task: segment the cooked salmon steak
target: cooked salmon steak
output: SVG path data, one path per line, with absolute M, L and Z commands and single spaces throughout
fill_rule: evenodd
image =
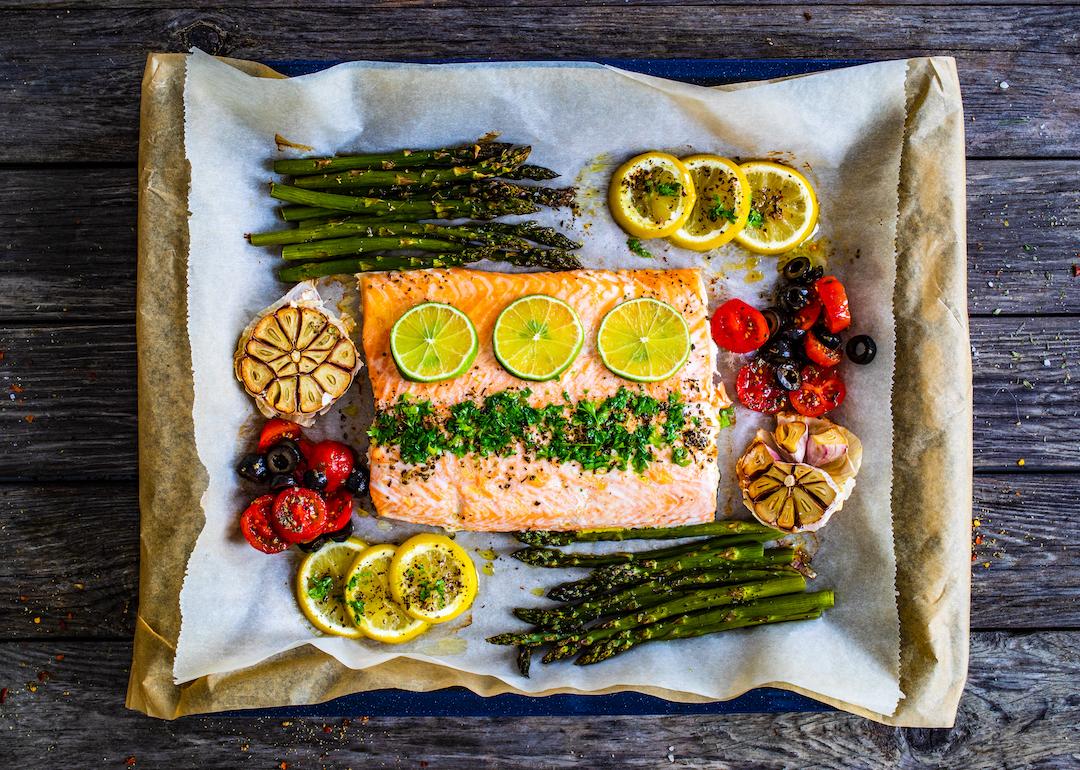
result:
M 502 531 L 679 525 L 713 519 L 719 476 L 716 440 L 729 401 L 722 385 L 714 383 L 716 349 L 710 335 L 704 282 L 699 270 L 576 271 L 508 274 L 455 268 L 364 274 L 359 278 L 363 312 L 363 344 L 377 412 L 369 451 L 371 496 L 380 516 L 457 530 Z M 646 296 L 672 305 L 687 321 L 693 350 L 682 369 L 665 381 L 637 384 L 618 377 L 605 367 L 596 349 L 596 334 L 603 317 L 620 302 Z M 496 317 L 510 302 L 530 294 L 546 294 L 565 301 L 578 313 L 586 337 L 579 356 L 557 380 L 531 383 L 513 376 L 496 361 L 491 344 Z M 467 314 L 477 330 L 481 347 L 470 369 L 455 379 L 431 383 L 410 382 L 399 374 L 390 350 L 390 327 L 409 309 L 428 300 L 450 304 Z

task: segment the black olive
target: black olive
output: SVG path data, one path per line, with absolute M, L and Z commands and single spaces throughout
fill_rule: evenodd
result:
M 775 364 L 782 363 L 794 357 L 795 353 L 795 346 L 790 340 L 778 335 L 766 343 L 759 351 L 759 355 L 770 363 Z
M 292 487 L 298 487 L 299 485 L 295 476 L 291 474 L 276 474 L 270 477 L 269 487 L 271 491 L 276 492 Z
M 792 328 L 784 329 L 779 335 L 779 337 L 788 341 L 794 345 L 801 343 L 806 334 L 804 329 L 794 327 Z
M 823 345 L 831 350 L 838 350 L 842 345 L 842 339 L 838 334 L 833 334 L 816 325 L 813 330 L 814 335 Z
M 369 475 L 367 470 L 361 462 L 357 462 L 352 471 L 341 486 L 355 495 L 360 495 L 367 491 L 369 480 Z
M 319 469 L 309 469 L 304 473 L 303 480 L 303 485 L 307 488 L 321 493 L 325 491 L 328 484 L 328 480 L 325 472 Z
M 871 363 L 874 359 L 876 355 L 876 344 L 872 337 L 868 335 L 857 335 L 849 340 L 846 347 L 846 351 L 849 358 L 854 364 L 865 365 Z
M 775 376 L 778 383 L 787 391 L 796 391 L 800 389 L 801 385 L 801 378 L 799 369 L 794 363 L 784 363 L 777 366 L 775 370 Z
M 779 302 L 781 307 L 789 312 L 793 313 L 807 306 L 811 300 L 809 287 L 798 285 L 791 285 L 782 289 L 779 294 Z
M 323 534 L 310 541 L 302 542 L 297 544 L 300 550 L 306 553 L 313 553 L 319 550 L 329 539 L 330 535 Z
M 798 283 L 808 286 L 814 283 L 819 279 L 824 276 L 824 269 L 820 266 L 814 266 L 809 269 L 798 279 Z
M 781 270 L 783 277 L 789 281 L 797 281 L 805 275 L 812 267 L 811 261 L 806 256 L 797 256 L 786 262 Z
M 285 439 L 269 449 L 266 455 L 266 461 L 271 472 L 277 474 L 285 474 L 292 473 L 297 467 L 301 459 L 301 453 L 296 443 L 289 439 Z
M 237 471 L 240 476 L 248 480 L 256 482 L 261 482 L 267 479 L 270 473 L 265 457 L 257 453 L 253 453 L 245 456 L 237 467 Z
M 762 312 L 768 327 L 770 337 L 774 336 L 780 330 L 787 327 L 790 323 L 790 318 L 787 313 L 776 307 L 769 307 Z
M 328 534 L 325 536 L 336 542 L 343 542 L 351 536 L 353 532 L 353 524 L 351 520 L 343 526 L 343 527 L 336 531 Z

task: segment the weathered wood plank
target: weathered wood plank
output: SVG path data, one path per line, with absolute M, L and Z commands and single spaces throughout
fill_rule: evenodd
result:
M 87 325 L 55 327 L 0 327 L 0 390 L 7 391 L 8 399 L 0 399 L 0 478 L 117 480 L 136 478 L 135 343 L 132 327 Z M 1080 445 L 1074 440 L 1080 414 L 1080 379 L 1072 379 L 1073 356 L 1080 347 L 1080 317 L 1047 317 L 1037 318 L 976 317 L 971 320 L 974 361 L 975 466 L 984 470 L 1015 468 L 1022 459 L 1029 468 L 1080 470 Z
M 955 767 L 972 768 L 1076 766 L 1076 726 L 1080 713 L 1075 687 L 1080 632 L 992 633 L 974 635 L 969 680 L 955 727 L 950 730 L 891 729 L 843 713 L 561 718 L 356 718 L 349 720 L 193 717 L 174 723 L 148 719 L 122 708 L 130 650 L 127 642 L 31 642 L 0 644 L 0 685 L 9 689 L 0 713 L 6 755 L 22 766 L 109 766 L 231 768 L 240 765 L 298 768 L 391 767 L 594 768 L 717 767 L 763 768 L 780 766 L 834 768 Z
M 418 8 L 463 9 L 471 8 L 566 7 L 594 6 L 625 7 L 684 6 L 683 0 L 593 0 L 587 4 L 580 0 L 370 0 L 365 5 L 371 8 L 412 10 Z M 16 0 L 0 0 L 0 9 L 39 10 L 90 10 L 140 8 L 154 8 L 160 5 L 151 0 L 33 0 L 27 3 Z M 754 6 L 781 6 L 852 5 L 885 6 L 922 5 L 925 0 L 769 0 Z M 1072 5 L 1074 0 L 950 0 L 944 5 L 973 7 L 988 6 L 1021 6 Z M 293 7 L 289 0 L 259 0 L 245 5 L 251 8 L 284 8 Z M 320 0 L 319 7 L 349 9 L 356 5 L 349 0 Z M 747 6 L 748 2 L 726 3 L 721 0 L 696 0 L 693 5 L 702 7 L 723 5 L 730 7 Z M 193 9 L 215 9 L 221 5 L 210 0 L 197 0 L 186 5 Z
M 129 321 L 134 318 L 136 181 L 130 168 L 90 169 L 0 169 L 0 230 L 7 256 L 0 264 L 0 278 L 7 290 L 0 294 L 0 321 Z M 1079 263 L 1074 232 L 1080 221 L 1080 161 L 1049 161 L 975 160 L 968 166 L 969 246 L 969 309 L 975 313 L 1080 313 L 1080 279 L 1073 277 L 1073 265 Z
M 3 540 L 5 557 L 0 563 L 0 611 L 0 640 L 61 636 L 126 637 L 133 633 L 138 571 L 138 502 L 135 484 L 105 485 L 0 485 L 0 536 Z M 974 514 L 982 540 L 974 549 L 972 627 L 983 629 L 1080 628 L 1080 574 L 1073 568 L 1080 556 L 1080 520 L 1062 510 L 1063 488 L 1070 481 L 1059 475 L 1007 474 L 975 477 Z
M 202 10 L 136 9 L 5 12 L 0 44 L 7 56 L 0 63 L 0 80 L 10 101 L 32 109 L 0 111 L 0 135 L 23 137 L 0 148 L 0 161 L 134 160 L 136 147 L 139 80 L 146 51 L 183 51 L 195 45 L 213 53 L 261 60 L 446 57 L 482 57 L 522 59 L 587 59 L 599 57 L 700 58 L 717 57 L 716 37 L 701 30 L 723 30 L 724 58 L 894 58 L 949 52 L 958 56 L 968 115 L 968 147 L 972 155 L 997 157 L 1074 156 L 1080 143 L 1080 68 L 1076 67 L 1080 10 L 1072 6 L 1001 6 L 985 10 L 931 5 L 862 7 L 820 5 L 809 12 L 798 6 L 724 6 L 709 7 L 620 7 L 618 14 L 605 7 L 567 8 L 553 14 L 549 8 L 511 7 L 492 14 L 481 9 L 413 8 L 404 24 L 398 8 L 375 7 L 344 19 L 340 8 L 299 8 Z M 439 35 L 418 39 L 415 29 L 438 29 Z M 25 132 L 27 122 L 50 130 Z

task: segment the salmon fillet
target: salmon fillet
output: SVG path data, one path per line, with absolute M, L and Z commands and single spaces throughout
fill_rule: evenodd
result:
M 373 443 L 369 450 L 371 497 L 380 516 L 453 529 L 499 531 L 678 525 L 713 519 L 719 478 L 716 443 L 721 410 L 731 405 L 721 384 L 714 384 L 716 349 L 710 335 L 705 288 L 700 270 L 575 271 L 507 274 L 454 268 L 366 274 L 359 277 L 363 312 L 363 342 L 376 410 L 388 410 L 402 397 L 430 401 L 437 414 L 465 401 L 481 402 L 487 395 L 529 388 L 528 404 L 535 407 L 609 398 L 624 388 L 666 402 L 673 392 L 681 398 L 687 417 L 698 421 L 688 465 L 674 463 L 666 450 L 657 451 L 645 469 L 590 471 L 575 462 L 536 458 L 526 445 L 508 456 L 442 453 L 421 467 L 402 462 L 399 447 Z M 684 316 L 690 330 L 692 351 L 684 367 L 673 377 L 657 383 L 632 384 L 606 370 L 596 350 L 595 335 L 603 316 L 622 301 L 645 296 L 668 302 Z M 528 294 L 548 294 L 575 308 L 586 334 L 580 355 L 559 379 L 549 382 L 527 382 L 510 375 L 494 358 L 491 340 L 496 317 L 509 302 Z M 452 380 L 434 383 L 413 383 L 401 378 L 389 350 L 390 328 L 406 310 L 426 300 L 447 303 L 466 313 L 476 327 L 481 347 L 471 370 Z

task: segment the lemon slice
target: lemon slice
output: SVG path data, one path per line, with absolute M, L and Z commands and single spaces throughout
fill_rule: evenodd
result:
M 295 592 L 298 603 L 304 614 L 315 627 L 327 634 L 352 638 L 361 637 L 361 631 L 356 627 L 347 611 L 344 601 L 346 578 L 355 559 L 366 547 L 366 543 L 354 536 L 343 542 L 330 542 L 306 557 L 301 564 L 295 580 Z
M 461 546 L 444 536 L 424 533 L 414 536 L 398 547 L 390 566 L 390 589 L 395 600 L 414 618 L 431 623 L 441 623 L 454 619 L 470 607 L 476 596 L 478 579 L 474 564 Z
M 395 546 L 387 544 L 373 545 L 360 553 L 352 564 L 345 586 L 344 595 L 346 608 L 353 622 L 363 635 L 373 640 L 388 643 L 401 643 L 409 641 L 425 631 L 430 625 L 410 616 L 392 597 L 388 582 L 391 561 L 396 551 Z
M 514 376 L 527 380 L 542 381 L 556 379 L 573 363 L 583 344 L 584 332 L 578 316 L 570 306 L 561 300 L 547 295 L 529 295 L 514 301 L 501 312 L 496 321 L 493 332 L 493 352 L 500 364 Z
M 810 236 L 816 225 L 818 214 L 818 202 L 813 189 L 805 177 L 790 167 L 767 161 L 751 161 L 740 165 L 751 188 L 751 209 L 747 225 L 735 235 L 735 240 L 747 249 L 759 254 L 778 254 L 794 248 Z
M 661 381 L 672 376 L 685 364 L 690 352 L 690 335 L 685 319 L 669 304 L 650 298 L 637 298 L 617 305 L 602 320 L 597 337 L 598 352 L 605 366 L 619 377 L 638 382 Z
M 391 353 L 402 376 L 410 381 L 429 382 L 451 379 L 461 375 L 472 365 L 479 348 L 478 337 L 474 326 L 466 314 L 450 305 L 429 301 L 413 307 L 401 316 L 391 329 L 390 336 Z
M 664 238 L 676 232 L 689 218 L 695 199 L 694 183 L 686 167 L 675 157 L 669 154 L 655 151 L 636 156 L 624 164 L 614 173 L 609 189 L 609 207 L 614 218 L 625 231 L 638 238 Z
M 749 183 L 741 168 L 733 161 L 716 155 L 698 154 L 681 159 L 693 179 L 697 199 L 685 224 L 669 237 L 671 242 L 680 247 L 697 251 L 705 251 L 716 248 L 730 241 L 745 225 L 750 212 L 751 196 Z

